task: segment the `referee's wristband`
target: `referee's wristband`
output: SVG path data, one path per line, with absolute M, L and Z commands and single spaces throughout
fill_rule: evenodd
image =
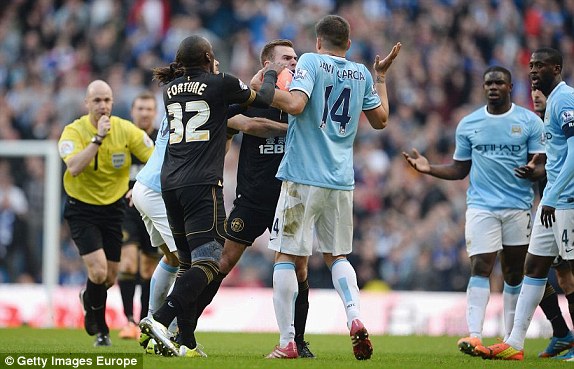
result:
M 97 144 L 95 145 L 101 146 L 102 142 L 100 139 L 98 139 L 99 136 L 97 135 L 93 137 L 92 136 L 91 143 Z

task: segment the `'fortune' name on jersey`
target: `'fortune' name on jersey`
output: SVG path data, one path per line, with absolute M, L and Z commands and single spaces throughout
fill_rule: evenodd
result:
M 174 96 L 181 93 L 190 93 L 198 95 L 202 95 L 204 91 L 207 86 L 205 83 L 195 82 L 183 82 L 171 86 L 165 91 L 170 99 Z

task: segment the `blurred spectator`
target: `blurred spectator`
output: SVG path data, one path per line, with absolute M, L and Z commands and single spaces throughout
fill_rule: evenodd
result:
M 36 256 L 31 251 L 28 247 L 26 227 L 27 227 L 26 218 L 28 211 L 28 203 L 23 190 L 19 187 L 15 186 L 10 164 L 7 160 L 0 160 L 0 268 L 2 273 L 6 279 L 4 282 L 15 282 L 21 274 L 32 271 L 34 266 L 25 262 L 35 260 Z

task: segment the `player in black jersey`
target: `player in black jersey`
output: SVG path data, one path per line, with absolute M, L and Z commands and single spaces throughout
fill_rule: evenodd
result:
M 170 135 L 161 172 L 162 196 L 164 200 L 170 225 L 178 251 L 181 272 L 176 280 L 173 290 L 159 310 L 150 318 L 144 318 L 140 324 L 141 331 L 155 339 L 162 354 L 170 356 L 206 356 L 197 346 L 194 334 L 197 321 L 197 297 L 218 273 L 224 234 L 225 213 L 222 188 L 226 135 L 227 110 L 230 104 L 241 104 L 267 108 L 273 99 L 278 73 L 284 66 L 273 63 L 266 70 L 262 87 L 257 93 L 235 77 L 226 73 L 214 74 L 215 58 L 211 44 L 204 37 L 190 36 L 182 41 L 178 49 L 175 60 L 170 66 L 154 69 L 154 78 L 167 85 L 164 94 L 164 103 L 170 126 Z M 180 332 L 178 345 L 168 338 L 167 327 L 176 316 Z
M 131 190 L 136 180 L 136 176 L 145 164 L 132 154 L 132 163 L 130 169 L 129 191 L 125 198 L 129 201 L 122 226 L 123 234 L 123 242 L 119 267 L 118 282 L 124 310 L 124 314 L 129 322 L 118 333 L 119 338 L 138 340 L 140 332 L 133 315 L 133 301 L 135 293 L 136 284 L 140 284 L 141 290 L 140 302 L 141 306 L 140 315 L 138 321 L 145 317 L 148 311 L 151 277 L 161 256 L 157 248 L 153 247 L 139 211 L 133 205 L 131 198 Z M 154 126 L 154 121 L 157 114 L 157 104 L 155 96 L 150 91 L 144 91 L 136 96 L 132 103 L 131 110 L 132 119 L 134 124 L 145 131 L 155 143 L 158 131 Z
M 242 114 L 249 117 L 261 117 L 281 123 L 279 130 L 268 138 L 263 138 L 243 133 L 238 163 L 236 197 L 233 208 L 226 222 L 226 239 L 220 263 L 220 271 L 211 284 L 207 287 L 199 298 L 198 316 L 211 301 L 217 292 L 222 281 L 236 264 L 248 246 L 267 229 L 271 230 L 275 210 L 281 187 L 281 182 L 275 176 L 283 155 L 288 118 L 287 114 L 275 108 L 260 109 L 251 107 Z M 304 339 L 305 326 L 309 307 L 308 297 L 309 287 L 307 277 L 307 258 L 300 258 L 296 266 L 299 290 L 295 305 L 295 338 L 300 358 L 315 358 Z M 268 63 L 272 62 L 285 64 L 292 72 L 296 68 L 297 56 L 290 40 L 275 40 L 266 44 L 261 51 L 260 61 L 263 67 Z

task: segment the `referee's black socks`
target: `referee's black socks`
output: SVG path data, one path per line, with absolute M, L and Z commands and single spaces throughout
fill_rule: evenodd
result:
M 86 293 L 88 294 L 90 305 L 94 313 L 99 333 L 109 334 L 109 329 L 106 323 L 105 318 L 105 314 L 107 294 L 107 288 L 105 283 L 99 284 L 95 284 L 88 278 L 86 289 Z

